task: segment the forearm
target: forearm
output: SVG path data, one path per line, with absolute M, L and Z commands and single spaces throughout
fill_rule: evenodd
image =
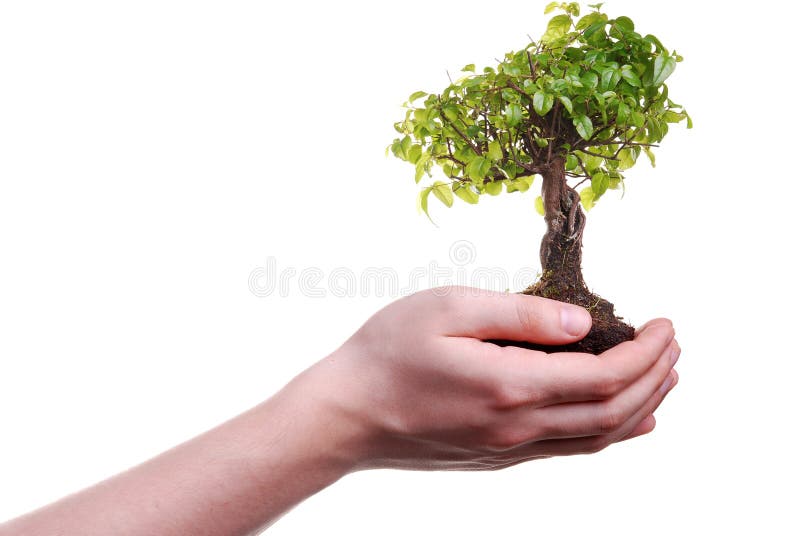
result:
M 334 482 L 353 468 L 353 455 L 357 451 L 355 431 L 337 420 L 336 410 L 319 398 L 319 391 L 305 385 L 306 378 L 301 375 L 269 400 L 225 423 L 130 470 L 27 515 L 0 526 L 0 535 L 120 535 L 246 535 L 258 533 L 304 499 Z
M 590 315 L 578 307 L 536 297 L 462 289 L 451 295 L 428 290 L 397 301 L 375 314 L 336 351 L 297 377 L 272 398 L 234 419 L 127 472 L 1 527 L 0 536 L 195 535 L 235 536 L 257 534 L 303 500 L 355 469 L 388 468 L 463 470 L 498 469 L 533 459 L 596 452 L 611 444 L 653 431 L 653 412 L 678 379 L 672 370 L 680 352 L 670 321 L 657 319 L 640 328 L 635 338 L 597 356 L 575 353 L 550 355 L 513 346 L 502 347 L 482 341 L 496 339 L 558 345 L 578 340 L 590 330 Z M 577 319 L 583 330 L 567 329 Z

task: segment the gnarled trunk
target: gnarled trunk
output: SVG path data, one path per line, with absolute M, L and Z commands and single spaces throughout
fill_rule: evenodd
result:
M 542 277 L 522 293 L 549 298 L 581 306 L 590 312 L 593 322 L 592 328 L 584 339 L 570 345 L 551 346 L 511 341 L 492 341 L 502 345 L 514 345 L 549 352 L 571 351 L 599 354 L 620 343 L 633 338 L 634 329 L 615 315 L 613 304 L 591 292 L 585 284 L 581 270 L 583 232 L 586 218 L 581 208 L 580 195 L 566 183 L 564 159 L 558 156 L 551 159 L 542 175 L 544 180 L 542 191 L 547 229 L 541 243 L 540 256 L 542 267 Z
M 585 216 L 581 208 L 579 194 L 566 184 L 564 158 L 554 157 L 542 175 L 544 180 L 542 189 L 547 229 L 540 246 L 540 258 L 543 274 L 560 273 L 559 281 L 571 288 L 585 288 L 581 268 L 581 255 L 583 231 L 585 223 Z

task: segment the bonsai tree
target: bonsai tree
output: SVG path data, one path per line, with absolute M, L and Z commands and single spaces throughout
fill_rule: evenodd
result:
M 464 76 L 449 84 L 441 93 L 413 92 L 405 106 L 405 118 L 394 125 L 400 136 L 388 148 L 395 156 L 414 165 L 417 184 L 437 166 L 445 177 L 421 189 L 418 206 L 427 214 L 430 194 L 449 207 L 456 197 L 475 205 L 481 196 L 526 191 L 541 176 L 541 195 L 535 201 L 535 208 L 545 217 L 547 229 L 540 246 L 541 277 L 523 292 L 584 306 L 593 316 L 593 328 L 586 338 L 570 346 L 533 348 L 599 353 L 633 336 L 634 330 L 615 315 L 613 304 L 589 291 L 581 272 L 581 245 L 586 218 L 581 206 L 588 211 L 609 190 L 624 188 L 624 174 L 644 154 L 655 165 L 653 150 L 666 135 L 671 123 L 692 122 L 683 107 L 670 100 L 665 82 L 682 59 L 676 52 L 670 52 L 655 35 L 637 33 L 633 20 L 624 16 L 612 18 L 600 11 L 601 4 L 589 5 L 592 11 L 581 18 L 578 3 L 550 3 L 544 13 L 556 10 L 563 12 L 551 18 L 542 37 L 518 51 L 508 52 L 498 64 L 477 72 L 474 63 L 463 67 Z

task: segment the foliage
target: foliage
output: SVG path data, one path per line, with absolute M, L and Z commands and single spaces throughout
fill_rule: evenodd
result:
M 413 92 L 405 106 L 405 118 L 394 125 L 400 136 L 388 148 L 395 156 L 414 165 L 417 184 L 438 165 L 447 179 L 435 181 L 420 192 L 419 205 L 426 213 L 430 193 L 449 207 L 455 196 L 474 205 L 483 194 L 497 195 L 503 192 L 526 191 L 549 164 L 563 165 L 567 178 L 577 185 L 590 182 L 580 193 L 585 208 L 590 208 L 607 190 L 621 187 L 625 171 L 631 168 L 643 152 L 655 166 L 653 150 L 669 131 L 669 124 L 685 121 L 689 129 L 693 124 L 683 107 L 669 99 L 666 81 L 683 57 L 668 50 L 655 35 L 636 33 L 633 20 L 623 15 L 612 19 L 600 10 L 601 4 L 589 5 L 592 11 L 581 18 L 579 4 L 551 2 L 544 12 L 563 11 L 551 18 L 541 39 L 518 51 L 508 52 L 498 64 L 477 72 L 474 63 L 462 68 L 464 75 L 439 93 Z M 541 200 L 535 204 L 541 212 Z

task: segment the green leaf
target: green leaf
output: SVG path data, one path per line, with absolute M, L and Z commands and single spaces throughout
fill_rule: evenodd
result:
M 537 213 L 542 216 L 545 216 L 545 212 L 542 195 L 541 197 L 541 195 L 535 199 L 535 208 Z
M 415 167 L 415 182 L 419 183 L 421 179 L 429 168 L 428 163 L 431 158 L 431 154 L 428 152 L 423 152 L 416 162 Z
M 580 79 L 577 75 L 573 74 L 566 74 L 565 78 L 570 87 L 580 88 L 584 86 L 583 85 Z
M 464 185 L 454 184 L 453 188 L 454 193 L 460 198 L 466 202 L 470 204 L 477 204 L 479 200 L 479 196 L 469 185 Z
M 558 15 L 552 18 L 549 22 L 546 31 L 541 40 L 546 44 L 549 44 L 561 38 L 570 30 L 572 23 L 572 19 L 570 15 L 564 14 L 562 15 Z
M 428 197 L 433 189 L 432 187 L 427 187 L 420 191 L 418 198 L 418 209 L 424 213 L 432 223 L 434 223 L 428 211 Z
M 604 163 L 604 159 L 601 157 L 591 155 L 581 152 L 580 154 L 580 158 L 583 163 L 585 168 L 590 172 L 595 172 Z
M 591 120 L 588 116 L 584 115 L 580 115 L 572 119 L 573 123 L 578 133 L 583 139 L 588 141 L 591 137 L 594 131 L 594 129 Z
M 583 75 L 580 79 L 583 86 L 589 88 L 593 88 L 597 87 L 598 83 L 598 75 L 595 73 L 590 71 Z
M 500 144 L 497 140 L 493 140 L 493 141 L 489 143 L 488 148 L 487 154 L 490 159 L 494 161 L 498 161 L 502 159 L 503 155 Z
M 595 202 L 595 195 L 591 185 L 581 190 L 580 195 L 581 202 L 584 208 L 588 212 L 594 206 Z
M 549 142 L 546 138 L 536 137 L 535 140 L 536 145 L 540 148 L 546 148 Z
M 634 29 L 634 25 L 633 21 L 629 18 L 625 16 L 621 16 L 614 19 L 614 24 L 618 26 L 628 32 L 632 32 Z
M 644 150 L 645 153 L 649 159 L 652 167 L 656 167 L 656 162 L 654 153 L 651 151 L 650 147 L 645 147 Z
M 579 164 L 578 159 L 574 154 L 568 154 L 566 158 L 566 162 L 565 167 L 567 171 L 571 171 L 577 168 Z
M 562 95 L 558 97 L 565 109 L 571 114 L 573 111 L 573 105 L 571 99 L 566 96 Z
M 416 163 L 415 169 L 415 183 L 419 183 L 424 175 L 426 170 L 425 161 L 421 160 Z
M 652 86 L 660 86 L 672 73 L 676 67 L 676 59 L 672 57 L 661 54 L 655 59 L 653 67 L 653 77 Z
M 465 65 L 461 70 L 463 72 L 475 72 L 475 64 L 467 64 L 469 65 Z
M 403 159 L 408 159 L 408 152 L 412 144 L 412 140 L 409 136 L 405 136 L 400 142 L 399 148 Z
M 548 4 L 545 8 L 544 14 L 548 14 L 554 10 L 559 6 L 559 2 L 553 1 Z
M 610 177 L 605 173 L 601 172 L 596 174 L 591 177 L 591 187 L 594 194 L 595 200 L 600 198 L 607 190 L 609 187 L 610 181 Z
M 471 179 L 475 181 L 482 181 L 486 176 L 491 166 L 491 160 L 483 156 L 476 156 L 466 165 L 466 173 L 469 177 Z
M 506 186 L 508 192 L 516 191 L 523 192 L 527 191 L 531 186 L 533 182 L 533 176 L 528 176 L 517 179 L 506 181 Z
M 571 2 L 566 6 L 566 11 L 576 17 L 580 15 L 580 4 L 577 2 Z
M 685 112 L 678 113 L 673 111 L 668 110 L 664 114 L 664 120 L 669 123 L 678 123 L 687 117 Z
M 624 102 L 620 101 L 618 105 L 616 121 L 621 124 L 627 124 L 630 117 L 630 111 L 631 113 L 630 107 L 626 104 Z
M 420 157 L 422 153 L 422 147 L 418 144 L 414 144 L 408 149 L 407 154 L 407 160 L 412 163 L 416 164 Z
M 604 38 L 605 34 L 604 30 L 607 23 L 604 19 L 603 21 L 599 21 L 592 24 L 584 30 L 584 36 L 589 42 L 597 44 L 598 42 L 602 43 L 602 39 Z
M 575 29 L 580 30 L 587 28 L 593 24 L 607 20 L 607 16 L 604 14 L 596 12 L 588 14 L 580 19 L 576 24 Z
M 492 181 L 485 184 L 485 191 L 489 194 L 493 196 L 499 195 L 502 191 L 502 187 L 503 181 Z
M 448 207 L 452 207 L 454 198 L 453 193 L 450 188 L 447 184 L 439 181 L 436 181 L 432 187 L 432 191 L 435 196 L 444 204 Z
M 620 80 L 621 78 L 621 73 L 616 69 L 610 68 L 604 70 L 601 75 L 601 82 L 600 86 L 603 91 L 614 89 Z
M 559 78 L 552 81 L 549 85 L 549 89 L 554 92 L 561 92 L 569 87 L 567 81 L 562 78 Z
M 624 65 L 621 69 L 621 75 L 623 79 L 631 85 L 635 87 L 641 87 L 642 85 L 641 81 L 639 77 L 633 70 L 632 66 L 628 65 Z
M 635 165 L 636 160 L 637 156 L 631 148 L 621 150 L 618 156 L 619 160 L 619 164 L 618 169 L 622 171 L 629 169 Z
M 633 111 L 630 115 L 631 121 L 635 127 L 641 128 L 645 123 L 645 115 L 638 111 Z
M 522 118 L 522 109 L 520 105 L 515 103 L 511 103 L 506 106 L 504 111 L 504 115 L 507 123 L 510 126 L 516 126 L 521 122 Z
M 416 100 L 424 96 L 428 95 L 428 93 L 423 91 L 416 91 L 409 96 L 408 102 L 411 103 Z
M 533 99 L 533 104 L 535 112 L 541 116 L 546 115 L 552 108 L 554 100 L 553 95 L 549 94 L 539 91 L 534 94 Z
M 649 34 L 644 37 L 644 41 L 651 43 L 655 48 L 657 53 L 666 50 L 666 49 L 658 38 L 651 34 Z
M 526 78 L 523 82 L 522 87 L 523 91 L 527 94 L 532 94 L 537 90 L 537 86 L 536 85 L 530 78 Z
M 459 109 L 457 105 L 449 104 L 442 107 L 442 112 L 445 116 L 448 121 L 454 122 L 458 119 L 459 115 Z

